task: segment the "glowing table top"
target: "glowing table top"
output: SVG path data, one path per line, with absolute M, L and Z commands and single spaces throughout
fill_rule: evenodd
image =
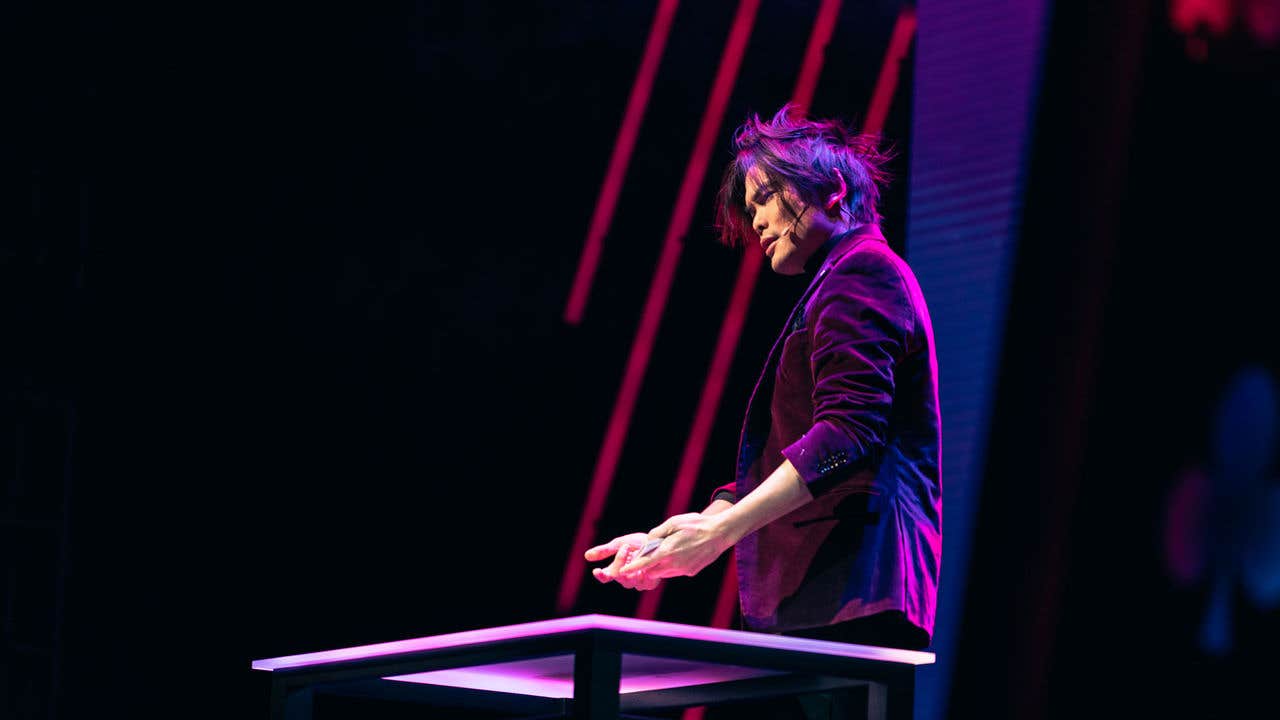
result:
M 601 615 L 585 615 L 257 660 L 251 668 L 299 678 L 308 677 L 329 681 L 357 679 L 399 689 L 378 695 L 413 693 L 407 688 L 449 688 L 468 693 L 467 698 L 494 695 L 564 702 L 575 697 L 575 664 L 585 641 L 609 648 L 621 662 L 616 687 L 624 707 L 671 706 L 673 693 L 691 702 L 687 689 L 698 687 L 704 695 L 714 688 L 761 687 L 770 683 L 794 684 L 804 674 L 807 689 L 842 686 L 862 670 L 874 681 L 878 668 L 893 668 L 899 675 L 935 661 L 931 653 Z

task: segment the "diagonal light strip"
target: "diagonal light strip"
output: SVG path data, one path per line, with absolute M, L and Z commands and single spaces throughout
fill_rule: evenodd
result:
M 917 27 L 917 18 L 914 6 L 908 4 L 901 11 L 895 23 L 889 44 L 863 125 L 863 132 L 878 133 L 882 130 L 893 98 L 897 89 L 901 64 L 907 55 Z
M 557 609 L 561 613 L 570 611 L 576 603 L 586 569 L 583 553 L 596 538 L 597 525 L 610 489 L 644 375 L 647 369 L 660 321 L 665 308 L 683 244 L 706 169 L 758 10 L 760 0 L 740 0 L 696 138 L 693 151 L 680 187 L 675 209 L 665 237 L 659 260 L 642 313 L 640 325 L 625 367 L 622 384 L 606 430 L 604 442 L 592 476 L 585 508 L 569 550 L 566 568 L 557 599 Z
M 737 584 L 736 564 L 732 561 L 727 564 L 725 573 L 715 605 L 715 610 L 711 622 L 711 628 L 728 628 L 733 616 L 733 611 L 737 598 L 736 588 Z M 681 716 L 681 720 L 703 720 L 705 712 L 705 706 L 697 706 L 686 709 Z
M 764 254 L 749 248 L 743 255 L 729 305 L 721 325 L 712 360 L 695 413 L 693 424 L 685 446 L 665 516 L 669 517 L 688 510 L 712 427 L 739 340 Z M 804 110 L 810 105 L 824 61 L 826 47 L 833 33 L 842 0 L 824 0 L 816 15 L 791 100 Z M 637 611 L 637 618 L 654 619 L 661 600 L 663 584 L 642 595 Z
M 623 122 L 620 127 L 590 223 L 588 233 L 565 310 L 564 322 L 577 326 L 581 321 L 602 251 L 604 237 L 610 228 L 617 202 L 669 34 L 679 0 L 661 0 L 650 29 L 638 71 L 625 109 Z

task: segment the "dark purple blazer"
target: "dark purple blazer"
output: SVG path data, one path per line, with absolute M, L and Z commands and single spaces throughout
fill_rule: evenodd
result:
M 743 538 L 735 548 L 743 623 L 748 629 L 778 632 L 823 626 L 889 610 L 902 611 L 909 620 L 932 635 L 941 549 L 940 421 L 937 388 L 937 365 L 930 319 L 921 290 L 911 270 L 888 246 L 877 227 L 866 226 L 836 240 L 772 349 L 748 405 L 740 441 L 735 482 L 716 492 L 742 498 L 788 458 L 813 494 L 815 500 Z

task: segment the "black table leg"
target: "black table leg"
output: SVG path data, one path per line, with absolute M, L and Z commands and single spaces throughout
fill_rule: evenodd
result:
M 289 687 L 285 681 L 277 680 L 272 683 L 271 714 L 271 720 L 311 720 L 313 716 L 313 689 L 306 687 Z
M 870 683 L 868 689 L 866 717 L 870 720 L 914 720 L 914 673 L 904 673 L 902 677 L 897 678 L 891 683 Z
M 617 720 L 619 713 L 619 696 L 621 669 L 621 656 L 617 649 L 601 647 L 598 639 L 590 638 L 575 652 L 573 717 L 577 720 Z

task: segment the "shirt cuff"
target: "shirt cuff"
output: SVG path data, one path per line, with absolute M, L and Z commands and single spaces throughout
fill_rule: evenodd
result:
M 717 487 L 713 492 L 711 502 L 722 499 L 735 504 L 738 498 L 737 497 L 736 487 L 737 485 L 735 481 Z
M 736 503 L 737 499 L 735 492 L 725 489 L 718 489 L 713 496 L 712 502 L 719 500 L 724 500 L 731 503 Z

